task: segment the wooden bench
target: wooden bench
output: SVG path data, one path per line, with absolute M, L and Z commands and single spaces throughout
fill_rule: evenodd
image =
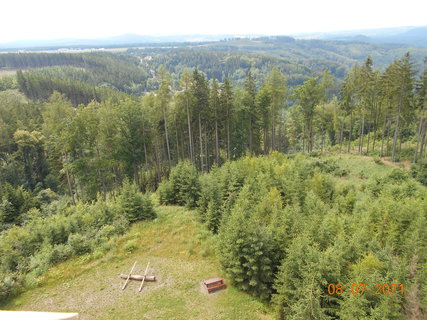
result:
M 224 278 L 211 278 L 213 279 L 206 280 L 203 282 L 207 289 L 208 293 L 210 293 L 217 290 L 224 289 L 225 287 Z

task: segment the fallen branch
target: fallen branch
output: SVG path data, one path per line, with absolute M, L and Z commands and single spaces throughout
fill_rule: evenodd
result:
M 133 280 L 142 281 L 144 278 L 144 276 L 140 275 L 131 275 L 129 278 L 129 280 Z M 156 277 L 154 276 L 145 276 L 145 281 L 150 282 L 154 282 L 156 281 Z M 123 279 L 127 279 L 128 275 L 126 274 L 120 274 L 120 277 Z

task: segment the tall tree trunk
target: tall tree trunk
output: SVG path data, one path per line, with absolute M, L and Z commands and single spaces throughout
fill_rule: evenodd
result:
M 252 119 L 250 114 L 249 123 L 249 146 L 250 154 L 252 157 L 253 153 L 253 140 L 252 123 Z
M 272 106 L 272 129 L 271 144 L 271 148 L 274 152 L 275 148 L 275 114 L 274 103 Z
M 364 114 L 362 117 L 362 121 L 360 129 L 359 144 L 359 152 L 361 156 L 363 153 L 364 134 L 365 118 Z
M 167 122 L 166 111 L 166 106 L 163 106 L 163 113 L 164 121 L 165 135 L 167 148 L 167 152 L 169 165 L 170 167 L 172 166 L 171 161 L 171 156 L 169 143 L 168 132 Z
M 201 117 L 199 112 L 198 116 L 199 132 L 200 154 L 199 158 L 200 158 L 201 171 L 204 172 L 203 155 L 203 147 L 202 136 L 202 132 Z
M 371 131 L 371 122 L 369 122 L 368 125 L 368 133 L 367 142 L 367 146 L 366 153 L 369 154 L 370 139 Z
M 104 175 L 102 173 L 100 169 L 97 169 L 98 175 L 101 183 L 103 199 L 105 202 L 106 198 L 106 193 L 107 193 L 105 181 Z M 97 157 L 99 159 L 100 159 L 100 155 L 98 147 L 96 147 Z
M 188 128 L 189 144 L 190 156 L 190 160 L 193 164 L 194 162 L 194 148 L 192 140 L 191 123 L 190 119 L 189 104 L 188 93 L 186 96 L 186 108 L 187 120 Z
M 321 152 L 325 151 L 324 150 L 325 140 L 326 131 L 324 128 L 322 132 L 321 145 Z
M 181 157 L 183 157 L 180 159 L 185 159 L 185 149 L 184 134 L 183 134 L 185 130 L 182 123 L 180 125 L 180 133 L 179 138 L 180 136 L 181 153 Z
M 144 151 L 145 169 L 148 170 L 148 157 L 146 145 L 145 141 L 144 139 L 143 148 L 144 146 Z
M 305 136 L 303 133 L 302 140 L 302 151 L 304 154 L 305 150 L 305 146 L 306 142 Z
M 175 122 L 175 129 L 176 127 L 175 131 L 176 135 L 175 134 L 176 142 L 176 156 L 178 162 L 181 158 L 179 147 L 179 142 L 178 129 L 177 131 L 178 127 L 176 121 Z
M 133 162 L 132 167 L 133 167 L 134 175 L 134 179 L 135 183 L 138 187 L 139 189 L 140 187 L 140 182 L 139 171 L 139 167 L 137 163 L 135 162 Z
M 351 144 L 352 132 L 352 126 L 353 122 L 352 119 L 353 115 L 351 111 L 350 114 L 350 126 L 349 130 L 348 143 L 348 153 L 350 153 Z
M 374 124 L 373 140 L 372 151 L 375 152 L 376 139 L 377 127 L 377 120 Z
M 373 145 L 372 150 L 375 151 L 376 139 L 377 135 L 376 135 L 379 123 L 379 120 L 380 108 L 378 103 L 376 103 L 375 106 L 375 117 L 373 125 L 374 129 L 373 138 Z
M 263 141 L 264 139 L 264 154 L 268 154 L 268 127 L 264 127 L 263 130 L 264 134 L 263 137 L 264 135 Z
M 215 144 L 216 162 L 217 166 L 220 167 L 220 154 L 219 143 L 218 126 L 218 121 L 216 118 L 215 123 Z
M 68 186 L 73 205 L 76 205 L 75 197 L 72 184 L 70 175 L 67 164 L 66 163 L 65 168 L 66 174 Z M 68 162 L 68 156 L 66 152 L 65 152 L 63 157 L 64 157 L 66 162 Z
M 426 141 L 427 123 L 427 121 L 424 121 L 421 136 L 421 142 L 420 151 L 420 155 L 421 159 L 423 157 L 423 153 L 424 149 L 425 148 L 427 152 Z
M 383 151 L 385 136 L 385 131 L 386 133 L 388 119 L 386 118 L 385 117 L 383 129 L 381 142 L 380 157 L 382 158 L 384 154 L 383 155 Z
M 230 119 L 228 114 L 227 117 L 227 158 L 229 161 L 231 157 L 230 146 L 231 141 L 230 140 Z
M 344 132 L 344 117 L 342 120 L 340 134 L 340 153 L 342 153 L 343 140 Z
M 308 144 L 309 150 L 307 151 L 312 152 L 314 143 L 313 128 L 313 119 L 310 120 L 309 129 L 309 139 Z
M 414 154 L 413 161 L 415 164 L 417 161 L 418 151 L 420 143 L 420 141 L 422 133 L 423 125 L 423 120 L 425 120 L 421 117 L 420 116 L 419 127 L 418 125 L 417 136 L 417 141 L 415 150 Z
M 205 167 L 207 172 L 209 172 L 210 168 L 209 154 L 208 147 L 208 136 L 206 126 L 205 127 Z
M 154 145 L 155 149 L 154 155 L 155 154 L 156 165 L 157 183 L 158 185 L 161 181 L 161 158 L 159 145 L 158 140 L 158 136 L 155 137 L 155 141 Z
M 386 156 L 389 156 L 390 153 L 389 149 L 390 151 L 390 139 L 391 123 L 391 119 L 389 119 L 387 130 L 387 141 Z
M 395 161 L 396 157 L 397 140 L 399 135 L 400 116 L 401 110 L 401 103 L 399 103 L 397 118 L 395 131 L 394 132 L 393 142 L 392 159 L 393 163 Z

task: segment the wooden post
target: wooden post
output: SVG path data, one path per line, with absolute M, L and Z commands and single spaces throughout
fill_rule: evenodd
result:
M 144 275 L 144 279 L 143 277 L 139 290 L 139 293 L 142 289 L 143 285 L 145 281 L 145 280 L 148 270 L 150 262 L 148 262 Z
M 136 264 L 136 260 L 129 274 L 123 287 L 122 288 L 123 291 L 126 287 L 130 277 L 133 271 Z

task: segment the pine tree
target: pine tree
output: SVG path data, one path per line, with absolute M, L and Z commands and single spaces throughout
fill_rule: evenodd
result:
M 151 201 L 147 195 L 144 195 L 139 192 L 138 187 L 135 183 L 131 183 L 127 180 L 125 180 L 122 187 L 120 191 L 120 195 L 119 200 L 121 210 L 122 210 L 129 222 L 133 223 L 134 222 L 147 219 L 152 219 L 156 217 L 156 214 L 153 208 Z

